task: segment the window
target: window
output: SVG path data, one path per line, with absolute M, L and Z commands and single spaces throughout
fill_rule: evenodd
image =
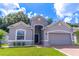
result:
M 23 30 L 18 30 L 16 33 L 16 39 L 19 40 L 24 40 L 25 31 Z

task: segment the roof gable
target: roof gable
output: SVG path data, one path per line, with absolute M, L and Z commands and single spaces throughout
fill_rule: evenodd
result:
M 70 29 L 71 27 L 66 23 L 62 21 L 59 21 L 53 24 L 51 24 L 47 26 L 48 28 L 53 27 L 57 26 L 56 25 L 60 26 L 64 26 Z
M 31 22 L 34 21 L 38 21 L 41 20 L 39 21 L 47 22 L 47 20 L 42 16 L 38 15 L 36 16 L 35 16 L 31 18 Z
M 31 21 L 33 20 L 37 20 L 39 18 L 41 19 L 39 20 L 48 21 L 42 16 L 38 15 L 33 17 L 32 16 Z
M 32 27 L 30 25 L 26 24 L 22 21 L 18 22 L 7 27 L 9 28 L 13 28 L 20 25 L 23 25 L 27 27 Z

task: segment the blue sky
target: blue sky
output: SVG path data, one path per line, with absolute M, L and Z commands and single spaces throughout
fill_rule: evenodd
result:
M 28 4 L 24 3 L 26 4 L 22 3 L 18 5 L 20 5 L 20 7 L 25 7 L 26 11 L 26 14 L 30 12 L 32 12 L 33 15 L 34 13 L 38 15 L 42 15 L 41 14 L 45 16 L 46 17 L 48 17 L 54 19 L 56 18 L 56 13 L 54 8 L 54 4 L 50 3 L 34 3 L 36 4 L 32 3 L 26 3 Z
M 60 19 L 62 19 L 64 19 L 62 20 L 66 22 L 70 22 L 74 23 L 72 22 L 78 23 L 79 21 L 79 11 L 78 13 L 79 9 L 79 3 L 0 3 L 0 16 L 5 16 L 9 14 L 10 13 L 19 12 L 17 11 L 22 11 L 26 14 L 27 14 L 30 19 L 32 17 L 38 15 L 44 16 L 47 20 L 47 18 L 52 18 L 54 21 L 59 20 L 58 18 L 57 20 L 58 15 Z

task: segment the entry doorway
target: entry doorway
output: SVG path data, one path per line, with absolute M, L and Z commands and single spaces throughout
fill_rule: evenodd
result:
M 43 29 L 42 31 L 43 26 L 39 25 L 36 25 L 35 28 L 35 44 L 40 45 L 43 43 Z

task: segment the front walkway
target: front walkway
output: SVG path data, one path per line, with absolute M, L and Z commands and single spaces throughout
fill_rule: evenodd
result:
M 61 52 L 62 52 L 69 56 L 79 56 L 79 46 L 54 46 L 54 48 L 55 48 Z

